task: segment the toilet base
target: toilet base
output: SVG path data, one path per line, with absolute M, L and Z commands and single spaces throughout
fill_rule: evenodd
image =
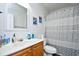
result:
M 62 56 L 56 53 L 51 55 L 54 56 Z
M 60 54 L 54 53 L 55 54 L 44 53 L 44 56 L 62 56 Z

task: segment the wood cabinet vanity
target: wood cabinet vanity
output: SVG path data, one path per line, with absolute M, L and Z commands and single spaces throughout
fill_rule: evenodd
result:
M 17 52 L 11 55 L 12 56 L 43 56 L 44 52 L 43 47 L 43 42 L 43 41 L 36 44 L 24 49 Z

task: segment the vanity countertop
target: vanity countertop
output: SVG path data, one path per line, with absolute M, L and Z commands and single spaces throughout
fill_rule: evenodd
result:
M 8 44 L 4 46 L 3 45 L 0 49 L 0 56 L 4 56 L 9 55 L 23 49 L 31 46 L 44 40 L 42 39 L 29 39 L 31 40 L 27 40 L 20 42 L 19 42 Z

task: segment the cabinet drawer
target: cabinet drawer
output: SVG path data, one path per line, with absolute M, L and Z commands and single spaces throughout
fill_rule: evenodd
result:
M 43 42 L 40 42 L 32 46 L 32 48 L 35 48 L 39 46 L 43 45 Z
M 28 55 L 26 56 L 30 55 L 28 56 L 32 55 L 32 49 L 31 48 L 28 48 L 24 49 L 14 54 L 14 56 L 25 56 Z

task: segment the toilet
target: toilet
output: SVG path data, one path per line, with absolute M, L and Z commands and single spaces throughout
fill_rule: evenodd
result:
M 39 36 L 43 39 L 44 39 L 44 48 L 45 54 L 49 55 L 47 54 L 52 55 L 57 53 L 57 52 L 56 48 L 52 46 L 51 47 L 48 43 L 47 45 L 47 40 L 44 36 L 44 35 Z
M 49 45 L 45 45 L 47 46 L 44 46 L 44 49 L 46 53 L 51 54 L 56 54 L 56 48 L 53 47 Z
M 52 55 L 57 53 L 57 52 L 56 48 L 47 44 L 46 43 L 46 39 L 44 42 L 44 49 L 46 54 L 48 54 Z

